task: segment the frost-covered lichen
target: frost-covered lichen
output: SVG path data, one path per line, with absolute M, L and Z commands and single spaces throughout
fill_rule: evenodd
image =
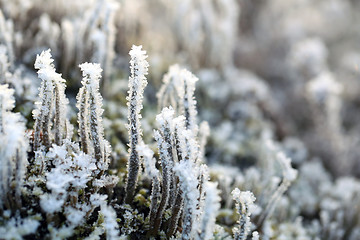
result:
M 15 210 L 22 207 L 21 194 L 26 174 L 26 169 L 28 164 L 27 151 L 29 147 L 28 143 L 28 139 L 25 132 L 25 123 L 23 117 L 18 113 L 12 112 L 14 107 L 15 107 L 14 90 L 10 89 L 8 85 L 0 85 L 0 140 L 2 143 L 0 146 L 0 177 L 1 181 L 0 186 L 0 211 L 2 214 L 5 209 L 11 209 Z
M 139 157 L 138 153 L 136 149 L 137 144 L 141 143 L 142 141 L 141 137 L 142 135 L 141 123 L 140 122 L 141 116 L 140 112 L 143 107 L 142 103 L 143 99 L 143 95 L 144 89 L 147 84 L 146 76 L 148 73 L 148 67 L 149 65 L 145 58 L 147 58 L 146 51 L 142 50 L 142 46 L 136 46 L 134 45 L 129 53 L 131 57 L 130 66 L 131 74 L 129 78 L 129 88 L 127 100 L 128 110 L 128 120 L 129 142 L 130 147 L 129 150 L 128 174 L 127 181 L 126 202 L 130 203 L 132 200 L 136 186 L 140 166 Z
M 237 188 L 232 192 L 233 198 L 236 202 L 236 208 L 240 216 L 238 224 L 239 224 L 239 226 L 233 229 L 234 235 L 234 239 L 239 240 L 243 240 L 247 239 L 247 237 L 250 231 L 250 216 L 254 206 L 253 205 L 255 198 L 254 196 L 250 191 L 242 192 Z
M 49 48 L 49 50 L 43 52 L 37 56 L 34 66 L 38 71 L 38 77 L 42 80 L 39 95 L 39 101 L 35 103 L 37 107 L 33 112 L 33 117 L 35 118 L 33 146 L 35 150 L 39 150 L 42 145 L 47 150 L 53 141 L 57 144 L 60 145 L 65 137 L 66 139 L 66 134 L 64 134 L 66 126 L 67 109 L 68 100 L 65 95 L 65 81 L 61 76 L 61 74 L 56 73 L 54 66 L 52 57 Z M 54 124 L 52 124 L 52 118 L 54 118 Z M 52 126 L 54 129 L 54 135 L 52 131 Z
M 79 130 L 83 151 L 94 156 L 97 161 L 97 166 L 103 172 L 106 170 L 109 163 L 110 145 L 104 137 L 104 133 L 102 116 L 104 111 L 102 107 L 102 98 L 99 92 L 99 83 L 102 70 L 99 64 L 85 63 L 78 65 L 82 71 L 83 78 L 82 83 L 83 87 L 79 91 L 77 98 L 78 101 L 77 106 L 79 110 L 78 117 L 80 132 Z
M 359 70 L 360 62 L 358 25 L 360 6 L 357 1 L 345 0 L 292 1 L 200 0 L 147 1 L 113 0 L 73 1 L 0 0 L 0 239 L 250 239 L 255 240 L 360 239 L 359 125 Z

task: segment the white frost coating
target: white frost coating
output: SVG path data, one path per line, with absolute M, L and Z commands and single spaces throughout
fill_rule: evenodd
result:
M 252 240 L 259 240 L 259 233 L 256 231 L 255 230 L 252 234 Z
M 289 182 L 290 183 L 296 179 L 297 175 L 297 170 L 291 167 L 291 159 L 286 156 L 284 152 L 280 149 L 278 145 L 276 145 L 274 141 L 270 139 L 265 140 L 265 145 L 268 151 L 273 153 L 275 154 L 274 156 L 279 163 L 282 169 L 282 172 L 284 180 Z
M 167 204 L 170 193 L 170 201 L 174 196 L 175 194 L 173 190 L 174 185 L 173 184 L 174 179 L 173 168 L 174 164 L 173 151 L 173 123 L 174 111 L 170 106 L 169 108 L 164 108 L 161 113 L 156 116 L 156 120 L 159 126 L 159 131 L 154 131 L 154 137 L 157 142 L 163 171 L 162 174 L 162 180 L 163 184 L 162 189 L 162 198 L 159 213 L 164 210 Z
M 83 80 L 82 79 L 82 84 L 88 87 L 88 89 L 93 91 L 96 92 L 99 88 L 99 83 L 101 76 L 102 70 L 100 66 L 100 64 L 94 63 L 86 63 L 88 62 L 79 65 L 79 66 L 82 72 Z
M 79 65 L 83 76 L 82 83 L 83 87 L 79 91 L 77 98 L 77 106 L 79 109 L 78 119 L 80 127 L 79 133 L 81 138 L 83 150 L 88 153 L 93 154 L 98 163 L 97 165 L 99 169 L 103 171 L 107 169 L 108 163 L 108 155 L 111 150 L 108 142 L 104 138 L 104 132 L 102 116 L 103 112 L 102 103 L 102 98 L 99 92 L 99 86 L 102 70 L 99 64 L 91 63 L 84 63 Z
M 147 85 L 147 81 L 145 75 L 149 74 L 148 73 L 148 68 L 149 64 L 146 60 L 147 56 L 145 51 L 142 50 L 142 46 L 137 46 L 133 45 L 129 53 L 131 57 L 130 64 L 130 69 L 131 73 L 129 79 L 129 87 L 128 96 L 126 97 L 128 109 L 128 123 L 127 128 L 129 132 L 129 146 L 130 144 L 129 153 L 127 181 L 126 191 L 127 193 L 125 200 L 129 204 L 132 200 L 137 182 L 138 175 L 140 166 L 139 158 L 136 149 L 137 144 L 142 142 L 142 133 L 141 124 L 140 120 L 142 116 L 141 116 L 140 112 L 143 107 L 143 97 L 144 89 Z
M 181 161 L 175 165 L 174 170 L 175 173 L 179 178 L 180 187 L 183 192 L 184 200 L 184 215 L 183 226 L 182 239 L 191 239 L 195 233 L 193 231 L 193 226 L 195 218 L 197 215 L 197 207 L 199 195 L 199 191 L 197 187 L 198 183 L 198 178 L 197 180 L 198 173 L 192 161 Z
M 14 89 L 8 88 L 10 87 L 6 84 L 4 85 L 0 85 L 0 92 L 2 100 L 1 106 L 3 110 L 1 111 L 11 111 L 15 106 Z
M 166 141 L 166 135 L 165 137 L 161 134 L 165 134 L 164 133 L 157 130 L 154 130 L 154 137 L 157 143 L 159 151 L 161 161 L 162 171 L 162 176 L 161 197 L 161 201 L 158 210 L 156 214 L 156 225 L 157 229 L 160 226 L 161 222 L 161 218 L 166 206 L 167 206 L 169 198 L 171 184 L 172 178 L 173 180 L 172 171 L 173 165 L 172 154 L 171 156 L 172 152 L 168 150 L 171 149 L 171 145 Z M 169 133 L 171 132 L 167 131 L 167 139 L 171 139 Z
M 50 52 L 51 50 L 49 49 L 45 51 L 43 51 L 39 56 L 38 54 L 34 65 L 35 69 L 39 69 L 52 68 L 54 67 L 53 63 L 54 61 Z
M 217 188 L 217 183 L 213 182 L 205 182 L 203 187 L 206 194 L 204 206 L 204 212 L 202 216 L 202 223 L 200 237 L 199 235 L 198 239 L 211 239 L 213 236 L 213 232 L 215 228 L 215 225 L 216 217 L 220 208 L 220 199 L 221 201 L 220 195 L 219 197 L 220 192 Z
M 101 213 L 102 213 L 104 217 L 104 221 L 103 226 L 105 229 L 106 235 L 106 239 L 109 240 L 114 240 L 119 238 L 119 233 L 118 226 L 116 218 L 116 213 L 114 209 L 112 207 L 105 204 L 102 204 L 101 207 Z
M 194 162 L 196 162 L 198 158 L 200 155 L 199 149 L 200 149 L 199 145 L 195 138 L 197 137 L 194 134 L 190 129 L 186 129 L 185 124 L 185 120 L 186 121 L 185 117 L 181 115 L 173 120 L 174 132 L 176 142 L 177 150 L 181 152 L 181 155 L 179 160 L 190 160 Z
M 66 207 L 65 210 L 65 214 L 68 222 L 71 223 L 72 226 L 77 226 L 81 224 L 85 221 L 85 214 L 86 216 L 85 208 L 83 208 L 80 210 L 77 209 L 72 207 Z
M 197 162 L 199 154 L 199 145 L 197 141 L 196 142 L 196 137 L 194 134 L 194 132 L 189 129 L 183 132 L 186 142 L 186 153 L 190 160 L 194 162 Z
M 312 76 L 316 75 L 325 69 L 327 64 L 326 62 L 328 55 L 328 51 L 325 44 L 321 39 L 317 38 L 308 38 L 298 42 L 292 46 L 289 55 L 288 59 L 292 67 L 294 67 L 297 72 L 301 73 L 305 71 Z
M 343 88 L 342 84 L 335 80 L 332 74 L 328 72 L 324 72 L 314 79 L 310 81 L 307 85 L 307 90 L 310 95 L 310 96 L 316 103 L 320 103 L 332 96 L 337 96 L 341 94 L 343 90 Z
M 185 136 L 183 133 L 186 131 L 185 126 L 185 117 L 181 115 L 173 119 L 174 131 L 174 136 L 176 149 L 177 151 L 178 161 L 184 160 L 188 160 L 191 158 L 190 157 L 187 153 L 187 149 Z
M 78 146 L 68 140 L 65 140 L 62 146 L 53 145 L 45 157 L 55 166 L 51 170 L 45 174 L 46 180 L 46 187 L 50 192 L 42 195 L 40 201 L 40 205 L 45 212 L 50 213 L 58 212 L 64 207 L 67 214 L 67 218 L 72 218 L 68 221 L 76 225 L 80 219 L 75 219 L 70 217 L 71 213 L 67 210 L 65 205 L 69 198 L 76 199 L 80 190 L 84 190 L 87 186 L 87 183 L 93 179 L 99 172 L 96 166 L 96 160 L 80 151 Z M 85 211 L 86 206 L 82 205 L 74 207 L 77 211 L 81 209 Z M 90 202 L 94 204 L 95 200 Z
M 196 136 L 198 131 L 197 118 L 196 102 L 194 98 L 195 85 L 198 80 L 199 79 L 189 71 L 185 69 L 181 69 L 178 65 L 172 65 L 169 69 L 168 73 L 164 77 L 162 86 L 157 94 L 158 101 L 158 105 L 160 109 L 170 105 L 176 110 L 177 115 L 184 115 L 186 120 L 186 128 L 191 130 Z
M 154 153 L 146 144 L 142 143 L 141 143 L 136 148 L 139 153 L 139 155 L 143 157 L 144 159 L 144 164 L 145 172 L 148 176 L 152 178 L 154 177 L 158 177 L 159 173 L 159 171 L 156 167 L 156 159 L 153 157 Z
M 175 112 L 174 111 L 172 107 L 167 107 L 169 108 L 163 108 L 161 112 L 161 113 L 156 116 L 156 120 L 158 124 L 159 125 L 161 130 L 164 130 L 164 126 L 170 127 L 169 128 L 171 132 L 173 129 L 173 120 Z
M 37 56 L 34 66 L 38 71 L 38 77 L 42 80 L 39 95 L 39 100 L 34 104 L 38 107 L 32 112 L 35 119 L 34 130 L 35 128 L 34 141 L 34 148 L 37 150 L 41 144 L 48 148 L 50 147 L 50 142 L 52 139 L 51 126 L 50 122 L 54 113 L 54 122 L 53 126 L 55 134 L 55 143 L 60 145 L 65 137 L 63 133 L 66 127 L 66 120 L 68 100 L 65 95 L 65 81 L 58 72 L 57 74 L 54 67 L 52 56 L 49 49 Z M 42 131 L 43 136 L 41 140 L 40 136 L 40 131 Z M 53 107 L 56 108 L 53 114 Z
M 240 216 L 238 223 L 239 223 L 239 227 L 235 227 L 233 230 L 235 240 L 243 240 L 247 239 L 247 236 L 250 230 L 250 216 L 254 207 L 254 204 L 255 198 L 252 192 L 248 191 L 242 192 L 244 191 L 240 191 L 237 187 L 232 191 L 232 195 L 235 202 L 236 208 Z
M 144 76 L 148 74 L 148 67 L 149 65 L 145 58 L 149 57 L 146 55 L 146 51 L 142 50 L 142 46 L 137 46 L 133 45 L 129 53 L 131 57 L 130 63 L 131 65 L 131 78 L 135 78 L 133 80 L 140 82 L 147 79 Z
M 65 201 L 64 197 L 55 195 L 45 194 L 46 195 L 42 195 L 40 199 L 40 205 L 43 211 L 47 212 L 45 213 L 50 213 L 50 214 L 61 211 L 62 208 L 65 202 Z
M 202 121 L 199 128 L 199 159 L 200 161 L 204 161 L 205 149 L 205 145 L 206 147 L 207 140 L 210 135 L 210 129 L 209 125 L 207 121 Z
M 26 129 L 23 117 L 18 113 L 11 112 L 15 105 L 14 90 L 8 88 L 8 85 L 0 85 L 0 164 L 0 208 L 3 208 L 3 204 L 7 205 L 8 208 L 16 202 L 17 207 L 21 207 L 21 189 L 25 175 L 26 167 L 28 163 L 27 156 L 28 140 L 25 133 Z M 13 196 L 13 198 L 8 198 L 8 196 Z
M 290 182 L 293 182 L 296 178 L 298 173 L 296 169 L 292 168 L 291 163 L 291 159 L 286 157 L 284 153 L 282 152 L 278 152 L 277 155 L 278 160 L 280 163 L 282 167 L 282 170 L 284 179 Z
M 271 139 L 266 139 L 265 142 L 266 149 L 269 153 L 269 156 L 278 162 L 281 168 L 283 177 L 280 186 L 277 182 L 273 185 L 278 187 L 277 188 L 270 197 L 267 203 L 258 220 L 258 224 L 261 225 L 265 224 L 266 219 L 272 214 L 277 203 L 281 197 L 286 191 L 291 184 L 297 177 L 297 170 L 291 167 L 291 159 L 287 157 L 282 151 L 278 145 Z
M 185 69 L 182 69 L 180 73 L 182 75 L 180 75 L 183 80 L 183 92 L 178 93 L 180 98 L 182 102 L 181 109 L 181 114 L 185 116 L 186 120 L 186 128 L 191 130 L 195 136 L 196 134 L 197 136 L 198 127 L 197 122 L 197 118 L 196 101 L 194 97 L 195 87 L 195 85 L 198 80 L 198 78 L 189 71 Z
M 158 93 L 157 94 L 159 110 L 170 105 L 174 108 L 176 112 L 178 112 L 180 103 L 178 99 L 176 98 L 178 97 L 180 92 L 183 92 L 184 85 L 180 75 L 181 70 L 179 66 L 179 65 L 176 64 L 169 67 L 169 72 L 164 75 L 163 79 L 163 83 Z
M 232 193 L 234 201 L 235 200 L 239 199 L 237 200 L 241 201 L 239 202 L 245 204 L 249 206 L 255 201 L 255 198 L 253 194 L 249 191 L 247 191 L 243 192 L 236 188 L 237 189 L 234 189 Z
M 35 102 L 36 109 L 33 110 L 33 116 L 35 120 L 34 129 L 35 130 L 34 137 L 34 146 L 35 150 L 39 149 L 40 145 L 49 145 L 51 136 L 50 135 L 50 115 L 53 104 L 53 98 L 54 84 L 52 80 L 57 77 L 52 63 L 53 61 L 51 58 L 50 49 L 42 52 L 39 56 L 38 54 L 35 63 L 35 68 L 38 69 L 38 77 L 42 79 L 41 85 L 39 89 L 39 101 Z M 42 131 L 43 137 L 41 140 L 40 133 Z
M 205 185 L 209 180 L 209 170 L 207 165 L 205 164 L 201 164 L 198 168 L 198 175 L 197 177 L 199 182 L 198 187 L 200 194 L 200 196 L 198 206 L 199 209 L 203 209 L 204 207 L 205 198 L 206 192 Z M 196 166 L 198 166 L 198 163 L 196 163 Z
M 101 236 L 104 232 L 105 231 L 103 227 L 101 226 L 97 227 L 91 232 L 91 234 L 87 237 L 83 239 L 85 240 L 100 240 L 101 238 Z
M 6 118 L 5 119 L 4 115 L 6 116 L 10 110 L 11 111 L 15 106 L 15 100 L 13 96 L 14 94 L 14 90 L 9 88 L 7 84 L 5 85 L 0 85 L 0 105 L 1 109 L 0 116 L 0 131 L 3 132 L 4 130 L 4 129 L 3 125 Z
M 10 72 L 9 74 L 9 69 L 10 65 L 8 61 L 7 50 L 5 45 L 1 44 L 0 45 L 0 84 L 4 84 L 7 80 L 7 79 L 11 74 Z
M 161 113 L 156 116 L 156 120 L 159 126 L 159 131 L 154 131 L 154 136 L 158 144 L 162 163 L 164 168 L 171 170 L 171 169 L 173 165 L 172 152 L 169 152 L 169 148 L 171 148 L 172 135 L 173 129 L 173 122 L 174 112 L 172 108 L 171 107 L 169 108 L 164 108 L 161 112 Z
M 24 219 L 12 217 L 9 221 L 6 221 L 6 225 L 0 226 L 0 235 L 2 239 L 9 239 L 22 240 L 24 235 L 25 236 L 29 234 L 35 233 L 37 229 L 40 224 L 39 221 L 29 218 Z
M 96 193 L 90 196 L 90 202 L 95 206 L 99 206 L 103 204 L 106 204 L 107 197 L 109 196 L 105 195 L 104 195 Z
M 74 181 L 74 177 L 69 174 L 64 173 L 60 167 L 56 167 L 58 168 L 54 168 L 51 172 L 46 174 L 47 176 L 47 180 L 46 185 L 49 190 L 56 194 L 66 194 L 66 191 L 72 181 Z
M 149 217 L 149 221 L 152 222 L 156 216 L 157 211 L 159 204 L 158 204 L 160 196 L 160 178 L 159 171 L 156 167 L 156 160 L 153 156 L 154 154 L 152 150 L 146 145 L 143 143 L 137 146 L 137 152 L 138 150 L 140 157 L 141 155 L 144 159 L 144 163 L 145 173 L 150 177 L 152 181 L 151 200 Z
M 74 233 L 74 228 L 75 227 L 71 226 L 64 225 L 58 228 L 55 227 L 51 224 L 50 223 L 48 228 L 49 230 L 49 239 L 56 240 L 60 240 L 67 239 L 73 235 Z

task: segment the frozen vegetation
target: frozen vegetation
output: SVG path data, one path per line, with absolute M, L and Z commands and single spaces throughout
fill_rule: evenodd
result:
M 360 240 L 360 48 L 360 2 L 356 0 L 211 0 L 0 0 L 0 239 L 186 239 L 287 240 Z

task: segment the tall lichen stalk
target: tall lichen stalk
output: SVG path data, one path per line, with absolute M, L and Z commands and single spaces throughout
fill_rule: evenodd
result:
M 236 208 L 240 216 L 239 220 L 238 221 L 239 226 L 234 228 L 233 231 L 235 240 L 246 240 L 248 235 L 250 231 L 250 220 L 251 210 L 250 210 L 255 200 L 255 199 L 254 195 L 250 192 L 249 191 L 243 192 L 236 188 L 232 193 L 234 199 L 236 203 Z
M 82 69 L 83 78 L 82 82 L 83 86 L 79 91 L 77 98 L 78 101 L 77 106 L 79 110 L 78 116 L 79 128 L 80 129 L 79 133 L 82 145 L 82 148 L 84 152 L 94 156 L 97 161 L 97 165 L 100 170 L 100 175 L 103 174 L 109 162 L 108 155 L 110 151 L 110 146 L 104 137 L 104 131 L 102 121 L 102 116 L 103 112 L 102 105 L 102 98 L 99 92 L 99 83 L 101 76 L 102 69 L 101 69 L 99 64 L 88 63 L 84 63 L 78 66 Z
M 153 152 L 147 145 L 143 144 L 139 144 L 137 147 L 137 151 L 138 151 L 140 156 L 144 158 L 144 166 L 145 174 L 149 176 L 151 178 L 152 182 L 152 186 L 150 199 L 151 203 L 150 204 L 150 208 L 148 218 L 148 223 L 150 224 L 154 223 L 159 206 L 159 204 L 161 197 L 161 188 L 159 176 L 159 171 L 156 167 L 156 160 L 153 156 L 154 154 Z
M 41 147 L 47 150 L 51 147 L 53 140 L 57 145 L 61 145 L 64 138 L 68 136 L 62 133 L 65 131 L 68 100 L 65 95 L 65 81 L 58 72 L 56 73 L 51 54 L 50 49 L 44 52 L 37 56 L 35 63 L 35 68 L 38 69 L 38 77 L 42 80 L 40 88 L 39 101 L 35 103 L 38 107 L 33 111 L 34 119 L 35 117 L 34 131 L 33 146 L 35 151 L 40 150 Z M 52 119 L 54 119 L 54 124 L 52 124 Z
M 162 170 L 162 178 L 161 199 L 156 216 L 153 227 L 149 232 L 153 235 L 157 233 L 161 225 L 162 219 L 163 214 L 168 204 L 170 195 L 170 191 L 171 183 L 173 179 L 173 174 L 172 169 L 174 165 L 173 154 L 172 136 L 173 122 L 174 112 L 172 108 L 164 108 L 161 113 L 157 115 L 156 119 L 159 125 L 159 130 L 154 131 L 154 136 L 158 146 L 159 150 L 160 157 Z
M 129 155 L 127 176 L 127 180 L 125 202 L 127 203 L 131 203 L 134 196 L 135 190 L 137 184 L 137 180 L 139 173 L 140 165 L 140 161 L 138 152 L 136 149 L 137 145 L 142 142 L 142 133 L 140 120 L 141 116 L 140 112 L 143 107 L 142 103 L 143 99 L 143 95 L 144 89 L 147 84 L 146 76 L 148 73 L 148 68 L 149 64 L 146 60 L 147 56 L 145 51 L 141 50 L 142 46 L 133 46 L 129 53 L 131 57 L 130 64 L 130 68 L 131 74 L 129 78 L 129 88 L 127 100 L 128 110 L 128 120 L 129 142 Z
M 84 87 L 81 87 L 77 96 L 77 106 L 79 110 L 78 115 L 79 133 L 82 150 L 83 152 L 88 154 L 89 152 L 89 147 L 88 145 L 89 141 L 89 137 L 87 133 L 89 132 L 89 128 L 88 124 L 86 120 L 86 116 L 88 115 L 88 110 L 87 105 L 89 96 L 87 89 Z
M 23 184 L 28 163 L 27 156 L 28 144 L 28 138 L 25 137 L 25 125 L 24 120 L 20 114 L 12 112 L 15 106 L 14 90 L 9 88 L 7 84 L 5 85 L 0 85 L 0 142 L 1 140 L 0 149 L 0 213 L 2 214 L 4 209 L 10 210 L 14 212 L 22 207 L 21 190 Z

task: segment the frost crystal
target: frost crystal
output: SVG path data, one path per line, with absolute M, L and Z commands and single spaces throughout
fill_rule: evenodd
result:
M 104 217 L 104 221 L 103 225 L 105 229 L 106 235 L 106 239 L 109 240 L 114 240 L 119 238 L 119 234 L 118 225 L 116 218 L 116 213 L 114 209 L 110 206 L 104 204 L 102 205 L 101 206 L 101 213 L 102 213 Z
M 164 75 L 163 79 L 163 83 L 160 89 L 157 94 L 158 102 L 159 109 L 164 109 L 162 108 L 166 107 L 170 104 L 176 112 L 177 110 L 178 112 L 181 102 L 177 99 L 180 92 L 183 92 L 183 82 L 181 78 L 180 73 L 181 69 L 180 69 L 179 65 L 176 64 L 169 67 L 169 72 Z
M 217 188 L 217 183 L 209 182 L 205 182 L 204 187 L 204 191 L 206 194 L 202 218 L 201 228 L 201 232 L 199 237 L 197 238 L 200 239 L 211 239 L 213 235 L 215 225 L 216 217 L 220 208 L 220 200 L 219 191 Z

